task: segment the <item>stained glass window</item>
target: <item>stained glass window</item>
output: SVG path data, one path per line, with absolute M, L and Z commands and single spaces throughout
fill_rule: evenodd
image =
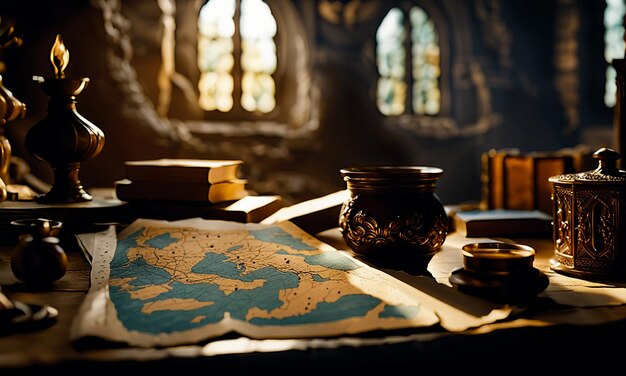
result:
M 408 16 L 399 8 L 394 8 L 389 11 L 379 26 L 376 36 L 376 54 L 378 70 L 380 75 L 377 85 L 377 106 L 384 115 L 397 115 L 408 113 L 435 115 L 439 113 L 441 105 L 441 99 L 439 83 L 441 72 L 439 39 L 434 23 L 420 7 L 415 6 L 410 9 Z M 411 36 L 408 44 L 409 49 L 407 52 L 407 35 Z M 411 71 L 406 72 L 409 66 Z
M 439 113 L 440 105 L 439 77 L 441 72 L 440 69 L 440 52 L 438 36 L 433 22 L 421 8 L 417 7 L 413 7 L 410 12 L 411 28 L 412 61 L 413 75 L 413 99 L 412 104 L 414 113 L 433 115 Z
M 397 115 L 401 114 L 405 111 L 406 91 L 406 75 L 405 66 L 406 52 L 404 46 L 405 33 L 404 24 L 404 16 L 401 10 L 397 8 L 393 8 L 388 13 L 377 30 L 376 38 L 377 54 L 377 63 L 380 76 L 377 88 L 377 104 L 380 111 L 386 115 Z
M 198 22 L 199 33 L 198 46 L 198 66 L 200 71 L 199 88 L 199 105 L 205 110 L 227 112 L 233 110 L 235 93 L 241 93 L 240 103 L 242 108 L 249 112 L 270 113 L 275 107 L 275 84 L 272 74 L 276 71 L 277 65 L 276 45 L 274 41 L 277 31 L 277 25 L 268 5 L 261 0 L 209 0 L 201 9 Z M 239 59 L 241 72 L 237 72 L 237 65 L 235 59 Z M 235 28 L 237 20 L 239 28 Z M 237 85 L 241 90 L 235 90 Z
M 626 12 L 626 8 L 624 0 L 606 0 L 606 6 L 604 16 L 605 36 L 604 34 L 605 48 L 604 53 L 606 62 L 609 64 L 606 70 L 605 93 L 604 102 L 609 107 L 614 107 L 616 102 L 616 71 L 611 65 L 612 59 L 624 58 L 625 45 L 624 40 L 624 32 L 623 19 Z

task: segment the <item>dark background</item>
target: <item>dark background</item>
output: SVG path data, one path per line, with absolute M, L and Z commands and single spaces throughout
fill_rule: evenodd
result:
M 105 187 L 124 177 L 123 161 L 163 157 L 240 158 L 246 162 L 244 173 L 251 188 L 260 193 L 280 194 L 290 203 L 345 188 L 338 170 L 348 166 L 389 164 L 438 166 L 445 171 L 436 189 L 444 204 L 479 200 L 481 195 L 480 155 L 491 149 L 516 148 L 522 151 L 550 151 L 584 145 L 594 150 L 602 146 L 613 147 L 612 126 L 613 110 L 604 106 L 603 12 L 606 2 L 590 0 L 485 0 L 361 1 L 356 18 L 348 18 L 353 1 L 317 1 L 301 0 L 267 1 L 274 9 L 279 25 L 283 62 L 291 64 L 299 57 L 306 58 L 309 110 L 305 124 L 291 124 L 288 116 L 274 119 L 283 126 L 272 132 L 258 131 L 254 123 L 224 116 L 217 122 L 207 120 L 175 90 L 168 114 L 159 117 L 154 110 L 158 94 L 156 75 L 160 66 L 161 13 L 156 1 L 125 0 L 111 18 L 106 13 L 108 1 L 1 1 L 0 15 L 14 19 L 17 34 L 24 39 L 22 47 L 7 49 L 2 57 L 6 65 L 2 83 L 27 106 L 27 116 L 5 126 L 15 155 L 25 158 L 40 178 L 51 182 L 50 166 L 33 159 L 22 145 L 26 131 L 46 115 L 47 97 L 33 80 L 32 76 L 52 77 L 48 56 L 56 34 L 61 34 L 72 56 L 66 72 L 69 77 L 89 77 L 91 82 L 78 98 L 78 112 L 102 129 L 107 137 L 103 152 L 82 164 L 80 178 L 86 187 Z M 375 29 L 390 8 L 408 4 L 420 5 L 436 22 L 442 45 L 442 92 L 446 96 L 444 112 L 434 119 L 411 117 L 385 119 L 376 109 L 374 93 L 377 76 L 374 51 Z M 194 54 L 186 51 L 196 20 L 188 16 L 198 1 L 180 0 L 176 2 L 177 41 L 176 70 L 193 79 Z M 297 103 L 289 100 L 303 81 L 301 74 L 289 69 L 281 72 L 283 115 Z M 323 4 L 335 6 L 340 22 L 329 20 L 320 11 Z M 306 54 L 293 50 L 295 37 L 302 38 Z M 428 126 L 442 119 L 453 128 Z M 106 22 L 117 21 L 121 36 Z

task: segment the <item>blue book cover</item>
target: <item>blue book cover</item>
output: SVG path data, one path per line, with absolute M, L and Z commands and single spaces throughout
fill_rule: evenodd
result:
M 523 236 L 550 236 L 553 228 L 552 225 L 553 220 L 552 216 L 544 212 L 537 210 L 520 210 L 498 209 L 492 209 L 490 210 L 482 210 L 460 211 L 453 214 L 455 227 L 456 231 L 465 231 L 467 237 L 479 237 L 510 236 L 514 235 Z

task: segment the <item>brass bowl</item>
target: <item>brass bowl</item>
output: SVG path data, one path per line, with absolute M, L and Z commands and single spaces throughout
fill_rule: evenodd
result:
M 490 300 L 503 303 L 509 303 L 522 306 L 530 304 L 540 292 L 544 291 L 549 284 L 549 279 L 544 273 L 533 267 L 534 260 L 536 252 L 532 247 L 522 244 L 499 242 L 481 242 L 467 244 L 462 247 L 463 267 L 452 272 L 449 278 L 450 283 L 464 293 L 475 295 Z

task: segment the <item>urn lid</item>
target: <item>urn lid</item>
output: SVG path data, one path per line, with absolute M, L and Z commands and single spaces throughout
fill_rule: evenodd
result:
M 550 177 L 549 181 L 553 183 L 574 183 L 597 184 L 617 184 L 622 185 L 626 183 L 626 171 L 617 168 L 617 161 L 621 156 L 619 153 L 611 149 L 603 147 L 599 149 L 593 154 L 593 158 L 598 160 L 598 167 L 594 170 L 571 174 L 564 174 Z
M 357 179 L 402 179 L 425 180 L 435 180 L 439 178 L 444 174 L 442 168 L 427 166 L 366 166 L 364 167 L 350 167 L 341 169 L 340 171 L 344 178 L 344 180 Z
M 344 180 L 347 184 L 347 188 L 351 190 L 379 191 L 380 190 L 408 190 L 429 191 L 434 191 L 436 182 L 443 174 L 443 170 L 441 168 L 426 166 L 367 166 L 363 167 L 354 167 L 344 168 L 340 170 Z

